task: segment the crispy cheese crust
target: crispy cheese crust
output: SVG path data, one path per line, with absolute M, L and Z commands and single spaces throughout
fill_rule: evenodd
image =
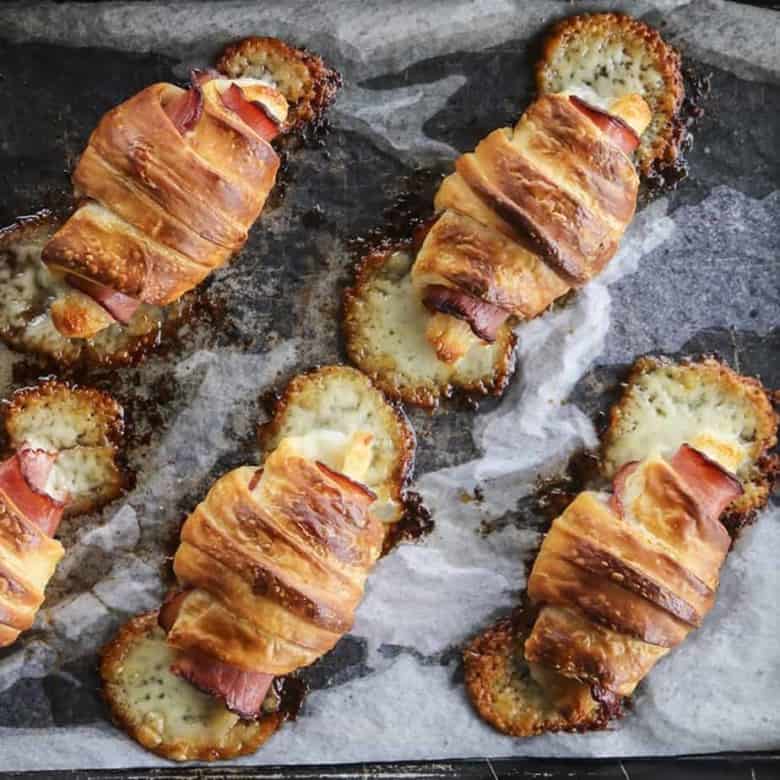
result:
M 49 380 L 36 386 L 17 391 L 6 404 L 4 412 L 5 431 L 12 451 L 26 445 L 59 453 L 49 480 L 53 494 L 68 494 L 66 515 L 74 515 L 95 510 L 117 497 L 125 486 L 126 478 L 117 461 L 122 442 L 124 427 L 122 408 L 110 395 L 96 389 L 76 387 L 60 381 Z
M 276 38 L 251 36 L 228 45 L 222 52 L 217 61 L 217 70 L 231 78 L 270 78 L 291 106 L 286 126 L 293 128 L 298 127 L 318 121 L 332 102 L 341 84 L 341 77 L 337 72 L 327 67 L 321 58 L 309 52 L 294 48 Z
M 544 42 L 542 55 L 536 66 L 536 82 L 539 93 L 554 93 L 585 87 L 603 98 L 617 98 L 629 93 L 639 93 L 649 105 L 652 113 L 651 123 L 642 136 L 637 156 L 641 172 L 647 175 L 655 163 L 672 163 L 680 153 L 676 119 L 684 97 L 684 87 L 679 54 L 663 40 L 657 31 L 637 19 L 618 13 L 597 13 L 568 17 L 555 25 Z
M 174 652 L 167 648 L 163 631 L 157 625 L 158 612 L 151 612 L 134 618 L 124 625 L 113 640 L 102 650 L 100 672 L 104 682 L 103 691 L 114 721 L 145 748 L 166 758 L 179 761 L 197 760 L 208 761 L 233 758 L 253 753 L 278 729 L 284 718 L 279 711 L 266 713 L 256 721 L 241 720 L 231 714 L 218 699 L 197 690 L 187 682 L 172 674 L 169 667 Z M 143 650 L 159 653 L 159 663 L 150 669 L 147 663 L 142 674 L 126 668 L 132 652 Z M 193 712 L 181 713 L 181 718 L 165 713 L 163 707 L 167 697 L 175 699 L 180 710 L 182 700 L 190 703 Z M 161 712 L 152 712 L 144 702 L 144 695 L 134 695 L 132 691 L 140 686 L 158 699 Z M 146 648 L 141 648 L 141 643 L 148 643 Z
M 333 430 L 349 435 L 363 430 L 373 434 L 372 460 L 363 482 L 377 494 L 377 505 L 385 505 L 382 520 L 395 523 L 402 516 L 404 489 L 413 469 L 416 442 L 414 432 L 403 410 L 389 402 L 364 374 L 349 366 L 325 366 L 297 376 L 287 386 L 275 405 L 272 418 L 258 429 L 258 438 L 264 456 L 274 450 L 284 437 L 303 435 L 315 429 Z
M 777 443 L 778 418 L 767 391 L 758 380 L 740 375 L 723 363 L 712 358 L 676 363 L 662 358 L 644 357 L 636 362 L 629 376 L 621 400 L 611 408 L 608 427 L 602 439 L 603 472 L 610 479 L 624 463 L 644 457 L 648 449 L 675 450 L 684 440 L 699 447 L 736 474 L 745 492 L 730 505 L 725 520 L 732 531 L 747 522 L 755 512 L 766 504 L 777 469 L 777 458 L 770 454 Z
M 528 618 L 524 614 L 519 617 L 502 619 L 474 639 L 464 651 L 465 682 L 468 695 L 480 716 L 498 730 L 511 736 L 528 737 L 550 732 L 571 731 L 578 732 L 605 728 L 610 718 L 619 707 L 616 699 L 604 704 L 593 697 L 590 686 L 562 676 L 552 671 L 529 665 L 524 659 L 523 646 L 528 634 Z
M 182 316 L 189 304 L 186 299 L 177 302 L 164 311 L 158 307 L 142 305 L 126 327 L 116 322 L 89 339 L 67 338 L 60 333 L 51 317 L 63 315 L 57 306 L 50 312 L 50 301 L 64 294 L 78 295 L 40 261 L 43 248 L 62 222 L 47 211 L 0 229 L 0 338 L 11 348 L 17 351 L 41 355 L 64 365 L 72 365 L 82 362 L 104 365 L 122 365 L 131 363 L 157 342 L 165 322 L 170 322 Z M 92 303 L 89 311 L 79 312 L 94 321 L 97 314 Z
M 389 396 L 411 404 L 432 408 L 458 391 L 468 395 L 501 395 L 515 369 L 515 337 L 509 322 L 501 326 L 494 344 L 475 343 L 463 358 L 453 365 L 440 360 L 425 334 L 431 315 L 413 292 L 411 274 L 413 258 L 410 252 L 389 249 L 369 253 L 357 268 L 354 285 L 346 291 L 344 299 L 343 326 L 348 357 Z

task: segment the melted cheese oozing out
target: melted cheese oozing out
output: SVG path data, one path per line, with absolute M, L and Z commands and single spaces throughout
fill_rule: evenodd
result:
M 181 678 L 171 673 L 170 668 L 177 653 L 166 644 L 162 630 L 156 628 L 153 633 L 135 643 L 125 657 L 117 683 L 124 693 L 127 706 L 154 744 L 180 741 L 218 745 L 225 740 L 240 718 L 229 711 L 221 700 L 200 691 Z
M 312 431 L 328 432 L 327 437 L 335 432 L 347 438 L 355 436 L 371 436 L 370 447 L 364 473 L 359 477 L 355 463 L 344 464 L 345 473 L 366 485 L 377 494 L 378 499 L 372 506 L 372 513 L 384 522 L 395 522 L 402 514 L 402 505 L 390 496 L 396 477 L 398 452 L 395 438 L 398 424 L 395 413 L 388 409 L 384 397 L 373 388 L 364 377 L 346 370 L 307 377 L 280 416 L 278 433 L 265 443 L 267 453 L 275 449 L 283 438 L 308 436 Z M 339 470 L 326 456 L 323 461 L 330 467 Z
M 383 359 L 411 385 L 445 385 L 451 381 L 471 384 L 492 376 L 500 344 L 499 339 L 491 345 L 476 339 L 465 355 L 452 365 L 439 360 L 433 347 L 426 337 L 426 332 L 431 315 L 423 304 L 408 272 L 412 263 L 412 257 L 407 252 L 396 252 L 373 281 L 366 293 L 367 307 L 371 312 L 371 318 L 365 322 L 363 337 L 372 350 L 381 353 Z
M 591 87 L 584 84 L 575 84 L 570 86 L 566 89 L 565 94 L 576 96 L 588 104 L 607 112 L 614 99 L 610 96 L 604 96 L 599 94 Z
M 642 459 L 655 452 L 669 458 L 684 443 L 688 443 L 714 460 L 725 469 L 739 475 L 751 462 L 750 449 L 756 430 L 756 421 L 748 415 L 748 405 L 739 403 L 727 397 L 710 384 L 698 383 L 689 387 L 659 371 L 647 374 L 632 389 L 631 403 L 625 413 L 627 429 L 610 447 L 606 455 L 611 468 L 615 470 L 628 461 Z
M 363 431 L 357 431 L 348 436 L 340 431 L 321 429 L 300 436 L 288 437 L 280 442 L 280 447 L 287 447 L 309 460 L 322 462 L 328 467 L 356 481 L 362 481 L 368 471 L 372 458 L 372 447 L 373 437 L 371 433 Z
M 284 122 L 287 116 L 287 104 L 276 83 L 269 77 L 260 78 L 248 77 L 233 79 L 214 79 L 215 88 L 221 95 L 234 84 L 242 89 L 245 98 L 251 102 L 260 101 L 264 108 L 271 113 L 277 122 Z M 269 95 L 269 87 L 277 93 Z M 258 87 L 262 88 L 252 90 Z
M 116 485 L 119 476 L 114 460 L 113 448 L 108 447 L 78 447 L 59 452 L 45 485 L 45 492 L 56 500 L 64 501 L 102 495 L 104 491 Z

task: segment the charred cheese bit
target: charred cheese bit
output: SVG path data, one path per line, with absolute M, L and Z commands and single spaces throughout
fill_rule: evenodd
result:
M 634 366 L 621 399 L 611 410 L 609 426 L 603 439 L 604 473 L 610 478 L 627 462 L 639 460 L 653 452 L 668 456 L 686 442 L 703 452 L 738 477 L 745 491 L 732 505 L 730 512 L 744 514 L 762 506 L 767 500 L 770 479 L 761 460 L 776 444 L 776 416 L 766 392 L 756 380 L 740 376 L 725 365 L 713 359 L 679 364 L 644 357 Z
M 296 437 L 309 442 L 316 441 L 323 452 L 325 464 L 364 484 L 378 496 L 371 511 L 385 522 L 396 522 L 403 512 L 402 495 L 413 461 L 414 434 L 403 412 L 391 404 L 363 373 L 345 366 L 329 366 L 296 377 L 288 386 L 278 402 L 272 419 L 261 428 L 259 437 L 264 456 L 274 450 L 285 437 Z M 334 458 L 327 450 L 344 446 L 345 441 L 349 446 L 349 454 Z
M 103 651 L 101 670 L 105 683 L 104 690 L 114 718 L 146 748 L 167 758 L 181 761 L 225 759 L 254 752 L 277 728 L 282 718 L 275 711 L 277 703 L 272 692 L 266 700 L 270 712 L 256 721 L 244 721 L 228 710 L 220 699 L 202 692 L 180 677 L 172 673 L 170 668 L 178 653 L 166 643 L 164 631 L 157 626 L 157 613 L 150 613 L 133 619 L 121 629 L 117 637 Z
M 425 333 L 425 337 L 435 350 L 437 358 L 443 362 L 453 364 L 462 359 L 473 347 L 486 346 L 486 344 L 474 334 L 469 324 L 465 321 L 440 312 L 431 312 Z
M 90 338 L 117 322 L 101 305 L 87 295 L 77 291 L 71 291 L 63 294 L 56 299 L 50 309 L 52 322 L 57 330 L 65 337 Z

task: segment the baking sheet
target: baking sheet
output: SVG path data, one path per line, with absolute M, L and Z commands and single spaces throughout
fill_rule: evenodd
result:
M 529 101 L 534 38 L 553 18 L 596 6 L 551 2 L 274 4 L 239 3 L 7 5 L 0 8 L 0 99 L 13 109 L 0 117 L 0 211 L 5 221 L 63 197 L 68 173 L 95 121 L 111 106 L 157 78 L 183 78 L 191 65 L 204 65 L 223 42 L 251 33 L 278 35 L 319 52 L 344 73 L 346 85 L 336 104 L 325 149 L 307 148 L 291 158 L 282 204 L 264 214 L 240 258 L 217 274 L 207 293 L 225 315 L 192 323 L 192 333 L 169 355 L 149 358 L 141 367 L 94 373 L 91 381 L 110 389 L 125 403 L 131 421 L 129 459 L 138 479 L 134 491 L 99 514 L 68 521 L 61 535 L 70 552 L 57 572 L 34 630 L 0 656 L 0 764 L 4 770 L 149 766 L 162 763 L 108 725 L 98 694 L 94 652 L 128 616 L 159 604 L 180 522 L 220 473 L 255 457 L 254 426 L 264 413 L 257 397 L 300 369 L 341 358 L 337 324 L 339 293 L 350 276 L 349 238 L 375 225 L 412 180 L 429 184 L 487 131 L 512 121 Z M 738 543 L 724 570 L 718 603 L 703 627 L 660 664 L 638 690 L 631 713 L 606 733 L 513 740 L 491 731 L 470 710 L 461 682 L 459 648 L 468 637 L 513 605 L 524 585 L 524 563 L 539 545 L 539 522 L 527 509 L 537 477 L 558 472 L 573 451 L 596 443 L 594 422 L 624 366 L 642 352 L 720 351 L 735 367 L 780 387 L 778 319 L 778 120 L 780 105 L 777 17 L 771 11 L 715 2 L 622 4 L 657 26 L 712 76 L 713 95 L 690 156 L 693 175 L 679 190 L 641 210 L 610 268 L 566 306 L 518 329 L 520 370 L 501 404 L 484 403 L 482 411 L 412 415 L 420 442 L 416 484 L 433 512 L 437 529 L 423 544 L 400 547 L 377 566 L 352 634 L 306 674 L 313 688 L 301 717 L 243 763 L 313 763 L 520 755 L 552 756 L 647 755 L 778 748 L 780 681 L 777 559 L 780 552 L 780 510 L 770 507 Z M 0 365 L 6 393 L 24 366 L 4 351 Z

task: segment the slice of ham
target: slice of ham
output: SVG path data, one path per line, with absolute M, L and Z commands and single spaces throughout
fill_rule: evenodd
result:
M 140 305 L 140 301 L 96 282 L 74 275 L 69 274 L 65 276 L 67 283 L 90 297 L 105 309 L 114 319 L 123 324 L 127 325 Z
M 158 625 L 167 633 L 171 628 L 175 622 L 184 599 L 189 592 L 189 589 L 175 590 L 167 595 L 158 613 Z
M 225 106 L 236 114 L 259 135 L 268 142 L 272 141 L 280 132 L 279 124 L 268 112 L 261 101 L 250 101 L 246 99 L 242 90 L 234 83 L 220 95 L 222 101 Z
M 377 500 L 377 495 L 365 485 L 352 479 L 343 473 L 332 469 L 320 461 L 315 461 L 319 470 L 338 483 L 339 485 L 347 490 L 359 493 L 361 497 L 370 502 Z
M 441 285 L 432 284 L 427 286 L 423 298 L 423 302 L 428 309 L 450 315 L 467 322 L 476 336 L 485 341 L 491 343 L 495 341 L 499 329 L 510 315 L 508 311 L 457 289 Z
M 22 473 L 29 486 L 37 492 L 46 495 L 46 484 L 57 456 L 57 452 L 51 452 L 43 449 L 33 448 L 25 445 L 17 452 Z
M 202 115 L 204 100 L 202 90 L 203 85 L 220 74 L 211 69 L 203 70 L 193 69 L 190 73 L 191 86 L 182 94 L 171 100 L 164 106 L 164 110 L 180 134 L 184 134 L 190 131 L 196 126 Z
M 239 669 L 198 650 L 188 650 L 182 652 L 171 667 L 173 673 L 184 678 L 201 690 L 224 700 L 227 708 L 244 718 L 251 719 L 258 717 L 266 694 L 274 676 L 259 672 L 251 672 Z M 183 601 L 191 590 L 174 591 L 167 596 L 158 614 L 158 623 L 167 633 L 175 622 Z
M 27 450 L 25 455 L 18 453 L 0 464 L 0 492 L 14 508 L 30 522 L 36 525 L 48 536 L 53 536 L 61 521 L 65 505 L 49 496 L 43 491 L 46 479 L 42 477 L 45 472 L 47 478 L 51 468 L 51 461 L 47 467 L 45 462 L 46 458 L 38 454 L 42 450 Z M 24 471 L 29 475 L 30 482 Z M 43 455 L 49 456 L 50 452 Z
M 639 145 L 640 139 L 631 127 L 622 119 L 592 105 L 574 95 L 569 95 L 570 102 L 582 112 L 624 152 L 629 155 L 633 153 Z
M 165 112 L 181 135 L 193 129 L 201 117 L 203 110 L 203 95 L 199 86 L 192 86 L 181 95 L 169 101 L 164 108 Z
M 613 479 L 613 492 L 610 498 L 609 503 L 610 508 L 622 517 L 623 511 L 622 497 L 628 477 L 635 471 L 639 464 L 639 461 L 630 461 L 622 466 L 615 475 Z
M 732 501 L 743 493 L 743 487 L 737 478 L 703 453 L 687 444 L 682 444 L 669 463 L 684 481 L 689 491 L 694 495 L 702 515 L 716 521 Z
M 682 479 L 687 489 L 694 498 L 701 514 L 711 520 L 718 520 L 729 504 L 744 491 L 738 479 L 700 451 L 684 443 L 671 458 L 668 463 Z M 610 499 L 610 507 L 619 514 L 623 513 L 622 498 L 627 480 L 640 464 L 635 461 L 627 463 L 618 471 L 613 479 L 613 494 Z
M 274 676 L 266 673 L 245 671 L 237 668 L 199 651 L 190 650 L 181 654 L 170 668 L 173 673 L 184 678 L 201 690 L 205 692 L 223 699 L 227 708 L 245 719 L 255 719 L 261 714 L 263 702 Z

